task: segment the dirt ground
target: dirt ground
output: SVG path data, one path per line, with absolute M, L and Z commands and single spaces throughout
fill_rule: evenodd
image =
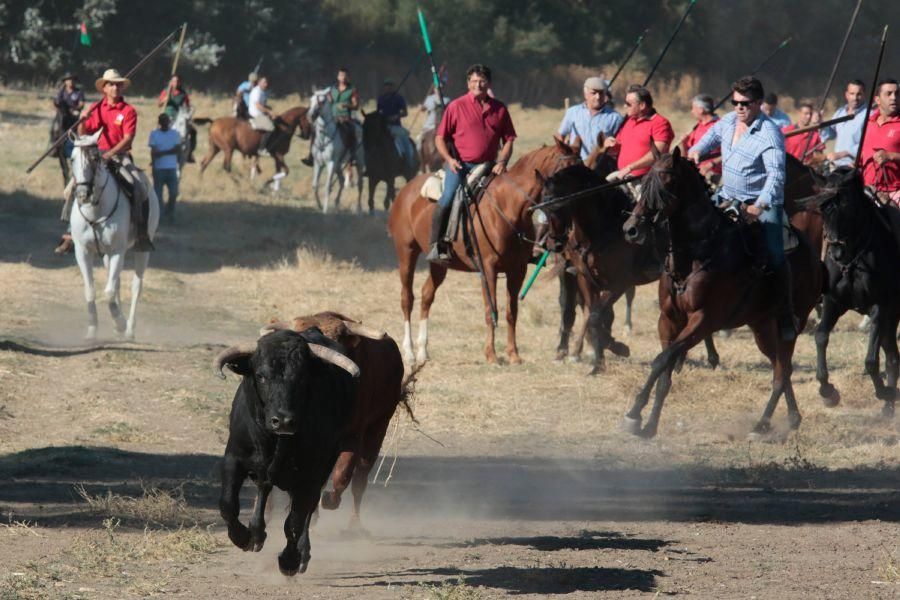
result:
M 885 421 L 862 368 L 866 344 L 855 313 L 840 322 L 830 350 L 833 381 L 843 393 L 840 406 L 825 409 L 816 393 L 813 339 L 805 335 L 797 345 L 794 381 L 804 421 L 798 433 L 787 433 L 783 406 L 776 413 L 776 434 L 765 444 L 745 438 L 768 397 L 770 371 L 746 329 L 716 340 L 723 359 L 719 371 L 706 368 L 703 348 L 695 350 L 674 383 L 656 440 L 642 441 L 619 431 L 618 424 L 658 349 L 654 285 L 638 289 L 630 359 L 610 358 L 605 374 L 588 379 L 586 365 L 552 362 L 558 318 L 555 280 L 542 276 L 521 308 L 519 334 L 523 365 L 488 366 L 483 360 L 484 323 L 477 278 L 453 272 L 439 291 L 430 322 L 432 361 L 421 371 L 412 403 L 419 425 L 399 416 L 387 433 L 383 463 L 363 502 L 364 537 L 347 534 L 348 502 L 336 512 L 322 512 L 312 535 L 312 560 L 307 574 L 287 579 L 276 570 L 286 498 L 275 495 L 266 547 L 257 555 L 231 547 L 217 510 L 218 472 L 236 380 L 213 377 L 209 361 L 225 344 L 251 339 L 261 322 L 326 309 L 343 311 L 400 339 L 399 282 L 383 214 L 355 216 L 355 197 L 337 214 L 321 216 L 309 197 L 309 169 L 299 164 L 307 145 L 295 139 L 285 189 L 276 197 L 260 192 L 241 171 L 225 176 L 217 161 L 201 181 L 194 166 L 187 167 L 176 223 L 162 226 L 142 297 L 135 344 L 116 339 L 106 307 L 100 304 L 100 343 L 88 348 L 81 339 L 87 322 L 80 277 L 72 257 L 54 257 L 62 185 L 57 168 L 48 161 L 28 177 L 23 170 L 44 149 L 50 113 L 46 96 L 0 89 L 0 598 L 413 598 L 466 600 L 507 596 L 589 598 L 685 596 L 700 598 L 888 598 L 900 596 L 900 420 Z M 521 135 L 517 155 L 549 138 L 561 111 L 512 109 Z M 141 129 L 137 163 L 147 164 L 145 140 L 156 109 L 140 98 Z M 200 114 L 226 114 L 227 100 L 197 98 Z M 280 110 L 300 102 L 290 98 L 276 101 Z M 502 353 L 506 327 L 500 326 L 498 350 Z M 122 280 L 126 302 L 131 276 Z M 687 116 L 673 115 L 677 130 Z

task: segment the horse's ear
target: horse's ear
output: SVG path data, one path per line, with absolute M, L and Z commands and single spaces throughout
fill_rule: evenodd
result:
M 572 148 L 563 140 L 559 137 L 555 135 L 554 140 L 558 149 L 565 155 L 569 155 L 573 153 Z
M 604 144 L 605 140 L 605 136 L 603 132 L 599 131 L 597 136 L 596 143 L 596 147 L 598 148 L 602 148 Z
M 583 143 L 581 137 L 576 135 L 575 139 L 571 145 L 571 149 L 576 155 L 580 155 L 581 150 Z
M 681 157 L 681 153 L 680 146 L 676 146 L 672 154 L 674 160 L 678 161 Z
M 534 171 L 536 180 L 543 186 L 545 184 L 546 180 L 539 170 L 535 169 Z

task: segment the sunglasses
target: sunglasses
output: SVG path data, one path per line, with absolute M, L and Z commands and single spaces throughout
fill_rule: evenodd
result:
M 755 101 L 745 101 L 732 99 L 731 104 L 736 107 L 748 107 Z

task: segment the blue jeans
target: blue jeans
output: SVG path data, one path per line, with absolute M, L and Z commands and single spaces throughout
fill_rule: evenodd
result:
M 783 207 L 780 205 L 775 205 L 762 212 L 759 217 L 769 261 L 771 267 L 776 269 L 782 265 L 785 261 L 783 230 L 784 225 L 783 220 Z
M 463 163 L 463 168 L 459 174 L 453 172 L 449 165 L 444 165 L 444 170 L 445 174 L 443 192 L 441 197 L 438 202 L 440 208 L 447 208 L 452 202 L 457 190 L 464 179 L 474 166 L 479 163 Z
M 166 213 L 170 214 L 174 214 L 175 204 L 177 199 L 179 182 L 177 169 L 154 169 L 152 171 L 155 192 L 159 201 L 161 210 L 165 205 Z M 168 187 L 168 201 L 164 206 L 163 199 L 163 187 Z
M 409 132 L 401 126 L 397 125 L 389 126 L 389 128 L 396 148 L 398 153 L 403 160 L 406 168 L 411 170 L 415 165 L 415 156 L 416 150 L 409 137 Z

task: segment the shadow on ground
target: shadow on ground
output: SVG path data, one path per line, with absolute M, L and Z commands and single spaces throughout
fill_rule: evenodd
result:
M 544 459 L 441 457 L 401 457 L 390 488 L 372 488 L 366 499 L 366 510 L 390 518 L 420 518 L 553 521 L 708 521 L 790 525 L 865 520 L 900 521 L 900 495 L 897 470 L 864 469 L 834 471 L 772 468 L 730 470 L 702 468 L 643 471 L 602 468 L 602 461 Z M 0 511 L 51 526 L 83 522 L 87 517 L 73 487 L 82 483 L 90 493 L 141 496 L 142 484 L 163 487 L 182 486 L 188 503 L 196 508 L 217 510 L 219 457 L 211 455 L 173 455 L 133 452 L 101 447 L 68 446 L 33 449 L 0 457 Z M 535 538 L 509 539 L 507 543 L 527 543 L 540 547 L 552 547 L 559 540 Z
M 374 216 L 343 213 L 324 215 L 315 210 L 286 203 L 258 203 L 247 201 L 209 202 L 193 203 L 186 201 L 179 204 L 176 224 L 162 224 L 157 235 L 156 250 L 151 259 L 151 268 L 183 273 L 212 272 L 224 266 L 261 267 L 285 261 L 289 264 L 295 264 L 297 249 L 308 248 L 320 250 L 341 261 L 354 261 L 368 271 L 394 270 L 397 264 L 393 246 L 387 235 L 385 213 L 378 213 Z M 26 262 L 38 268 L 76 268 L 73 256 L 58 257 L 52 252 L 65 228 L 59 217 L 63 202 L 19 191 L 11 193 L 0 192 L 0 262 Z

